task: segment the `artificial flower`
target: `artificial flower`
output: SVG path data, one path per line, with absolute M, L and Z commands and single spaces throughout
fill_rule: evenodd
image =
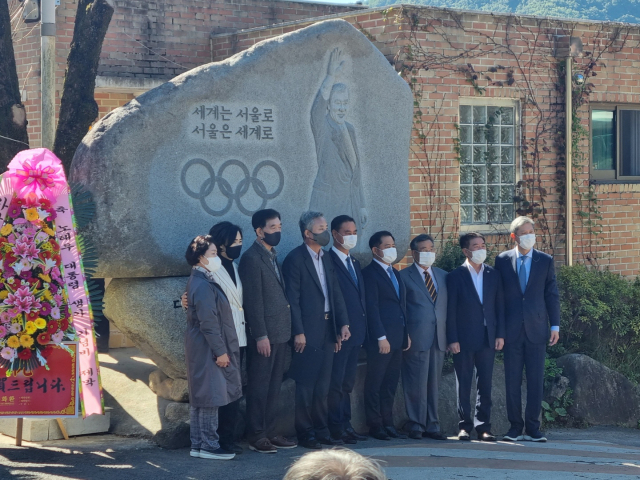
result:
M 39 311 L 35 310 L 31 310 L 30 312 L 26 314 L 28 320 L 35 321 L 39 316 Z
M 0 322 L 4 324 L 9 323 L 10 323 L 12 317 L 8 314 L 10 313 L 6 311 L 4 311 L 0 313 Z
M 18 348 L 20 346 L 20 342 L 17 336 L 13 335 L 14 336 L 10 336 L 7 340 L 7 346 L 16 349 L 14 348 Z
M 18 353 L 18 357 L 23 360 L 27 360 L 31 358 L 32 354 L 31 350 L 27 348 L 25 348 Z
M 45 319 L 41 318 L 37 318 L 34 323 L 37 328 L 39 329 L 43 329 L 47 327 L 47 323 Z
M 11 333 L 16 334 L 20 333 L 22 330 L 22 325 L 19 323 L 12 323 L 9 329 Z
M 4 338 L 6 336 L 7 332 L 7 328 L 5 326 L 1 325 L 0 326 L 0 338 Z
M 51 201 L 45 198 L 41 198 L 39 203 L 40 205 L 40 207 L 47 209 L 51 207 Z
M 51 339 L 50 335 L 47 333 L 40 333 L 37 338 L 37 342 L 42 345 L 45 345 L 49 343 Z
M 7 360 L 11 360 L 13 358 L 15 350 L 14 349 L 9 347 L 5 347 L 0 351 L 0 355 L 3 359 Z
M 14 203 L 11 203 L 9 207 L 7 214 L 9 217 L 13 218 L 17 218 L 22 212 L 22 210 L 20 206 Z
M 7 298 L 9 293 L 7 290 L 3 290 L 1 291 L 0 292 L 0 300 L 3 300 Z
M 57 321 L 49 321 L 47 325 L 47 332 L 51 334 L 55 333 L 58 330 L 59 326 L 59 325 Z
M 51 337 L 52 341 L 56 344 L 57 344 L 61 343 L 64 337 L 64 332 L 61 330 L 57 331 L 59 332 L 54 333 Z
M 61 316 L 60 309 L 59 307 L 54 307 L 53 309 L 52 307 L 51 314 L 52 318 L 56 319 L 56 320 L 60 319 Z
M 43 295 L 45 299 L 51 301 L 53 298 L 53 296 L 49 289 L 45 289 Z
M 39 231 L 35 236 L 35 241 L 39 243 L 47 241 L 49 239 L 49 235 L 45 232 L 43 231 Z
M 52 309 L 50 304 L 46 301 L 41 303 L 40 314 L 44 316 L 48 316 L 51 312 Z
M 52 229 L 48 227 L 43 227 L 42 230 L 43 231 L 48 235 L 51 237 L 54 237 L 55 235 L 55 231 Z
M 6 236 L 10 234 L 13 230 L 13 226 L 9 223 L 6 223 L 0 230 L 0 234 L 4 236 Z
M 20 345 L 25 348 L 29 348 L 33 345 L 34 341 L 33 337 L 30 335 L 22 335 L 20 338 Z
M 50 356 L 53 350 L 53 349 L 52 345 L 48 344 L 42 349 L 41 353 L 42 357 L 46 358 Z
M 29 208 L 25 210 L 25 217 L 28 221 L 33 222 L 39 220 L 40 217 L 39 217 L 37 209 L 33 208 Z
M 68 319 L 64 318 L 60 320 L 60 328 L 62 332 L 66 331 L 69 327 L 69 323 Z
M 51 283 L 51 281 L 52 281 L 50 276 L 45 274 L 39 274 L 38 277 L 47 283 Z
M 25 326 L 25 332 L 29 335 L 31 335 L 37 331 L 37 328 L 34 322 L 32 321 L 27 321 L 26 325 Z

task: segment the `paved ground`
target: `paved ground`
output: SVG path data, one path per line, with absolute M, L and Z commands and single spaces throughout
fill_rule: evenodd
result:
M 571 478 L 613 480 L 640 478 L 640 430 L 608 428 L 592 428 L 584 430 L 569 430 L 549 432 L 550 442 L 546 444 L 516 443 L 499 442 L 495 444 L 450 442 L 438 442 L 430 440 L 384 442 L 370 439 L 355 446 L 360 453 L 383 461 L 388 477 L 394 480 L 489 478 L 517 480 L 535 477 L 547 480 L 562 480 Z M 189 458 L 187 449 L 163 450 L 144 440 L 105 435 L 73 438 L 68 441 L 55 441 L 18 448 L 13 445 L 13 439 L 0 436 L 0 479 L 10 479 L 147 479 L 280 480 L 289 465 L 304 452 L 301 448 L 280 452 L 275 455 L 264 455 L 248 452 L 231 461 L 221 462 Z

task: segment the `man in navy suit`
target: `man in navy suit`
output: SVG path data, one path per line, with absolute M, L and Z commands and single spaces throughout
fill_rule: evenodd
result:
M 368 243 L 373 255 L 373 261 L 362 270 L 365 286 L 368 329 L 367 354 L 367 371 L 364 388 L 365 415 L 370 435 L 376 439 L 387 440 L 394 438 L 406 438 L 406 435 L 399 433 L 393 424 L 393 403 L 400 375 L 403 350 L 410 348 L 411 343 L 406 326 L 406 289 L 400 274 L 390 265 L 398 258 L 393 235 L 387 231 L 373 233 Z
M 510 228 L 511 236 L 517 247 L 496 257 L 495 266 L 502 278 L 505 296 L 506 333 L 505 352 L 504 358 L 508 417 L 512 427 L 502 439 L 512 441 L 526 440 L 537 442 L 545 442 L 546 438 L 540 430 L 540 418 L 543 393 L 546 346 L 547 339 L 552 347 L 559 340 L 560 305 L 553 259 L 550 255 L 533 249 L 535 243 L 534 222 L 529 217 L 520 216 L 513 221 Z M 521 390 L 523 368 L 526 368 L 527 388 L 527 400 L 524 421 L 522 415 Z
M 501 350 L 504 345 L 504 304 L 502 282 L 499 273 L 493 268 L 485 264 L 486 250 L 484 237 L 478 233 L 470 232 L 461 236 L 460 245 L 467 261 L 449 274 L 446 279 L 448 297 L 447 318 L 447 340 L 453 356 L 457 385 L 459 424 L 459 440 L 470 440 L 470 432 L 475 427 L 478 439 L 482 441 L 496 441 L 495 436 L 491 432 L 490 416 L 492 403 L 491 399 L 492 375 L 496 350 Z M 472 419 L 470 397 L 474 366 L 476 371 L 477 397 L 475 412 Z
M 348 444 L 355 444 L 359 440 L 367 440 L 366 436 L 358 434 L 351 425 L 351 407 L 350 396 L 355 383 L 359 354 L 366 337 L 367 330 L 365 289 L 360 264 L 349 252 L 357 243 L 357 229 L 355 220 L 347 215 L 340 215 L 331 221 L 331 230 L 333 238 L 333 247 L 329 252 L 329 256 L 333 262 L 341 291 L 345 302 L 351 336 L 348 340 L 341 342 L 341 347 L 334 357 L 332 371 L 331 384 L 328 398 L 329 428 L 333 439 L 340 439 Z
M 296 381 L 295 414 L 295 425 L 300 446 L 311 449 L 321 449 L 321 444 L 332 445 L 343 445 L 341 440 L 336 441 L 331 438 L 327 423 L 328 415 L 327 401 L 330 384 L 334 353 L 338 350 L 340 341 L 348 340 L 350 335 L 346 309 L 336 276 L 334 265 L 322 249 L 330 240 L 327 222 L 320 212 L 304 212 L 300 218 L 299 225 L 304 243 L 290 252 L 284 261 L 283 268 L 287 295 L 291 308 L 291 333 L 294 338 L 294 350 L 288 375 Z

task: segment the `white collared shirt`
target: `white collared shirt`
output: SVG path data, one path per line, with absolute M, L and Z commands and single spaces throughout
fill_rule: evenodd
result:
M 326 278 L 324 266 L 322 259 L 324 252 L 321 248 L 318 254 L 309 247 L 306 243 L 305 245 L 309 252 L 313 261 L 317 274 L 319 278 L 322 289 L 325 299 L 325 312 L 330 312 L 330 305 L 328 295 L 328 291 Z
M 471 278 L 473 282 L 475 287 L 481 304 L 483 304 L 483 276 L 485 264 L 483 263 L 479 272 L 476 272 L 475 268 L 471 264 L 468 259 L 464 262 L 463 266 L 467 267 L 471 275 Z
M 422 278 L 423 282 L 426 286 L 426 280 L 425 269 L 418 264 L 414 262 L 414 264 L 416 268 L 420 274 Z M 427 271 L 431 277 L 434 286 L 435 288 L 437 294 L 438 292 L 438 286 L 436 281 L 435 276 L 431 267 L 427 267 L 426 273 Z
M 333 245 L 332 249 L 336 254 L 338 257 L 342 262 L 347 270 L 349 269 L 348 265 L 347 264 L 347 259 L 350 258 L 350 255 L 345 254 L 339 250 L 334 246 Z M 351 258 L 351 262 L 353 266 L 353 258 Z

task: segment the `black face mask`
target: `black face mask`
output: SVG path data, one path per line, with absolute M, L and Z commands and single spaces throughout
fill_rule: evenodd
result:
M 229 246 L 225 247 L 225 254 L 232 260 L 239 258 L 242 249 L 242 245 L 238 245 L 234 246 Z
M 328 230 L 326 230 L 319 234 L 316 234 L 312 232 L 313 236 L 313 238 L 319 245 L 323 247 L 327 245 L 330 241 L 330 234 Z
M 268 245 L 274 247 L 278 245 L 280 241 L 281 237 L 281 233 L 282 232 L 278 231 L 277 232 L 269 233 L 264 233 L 264 236 L 263 241 Z

